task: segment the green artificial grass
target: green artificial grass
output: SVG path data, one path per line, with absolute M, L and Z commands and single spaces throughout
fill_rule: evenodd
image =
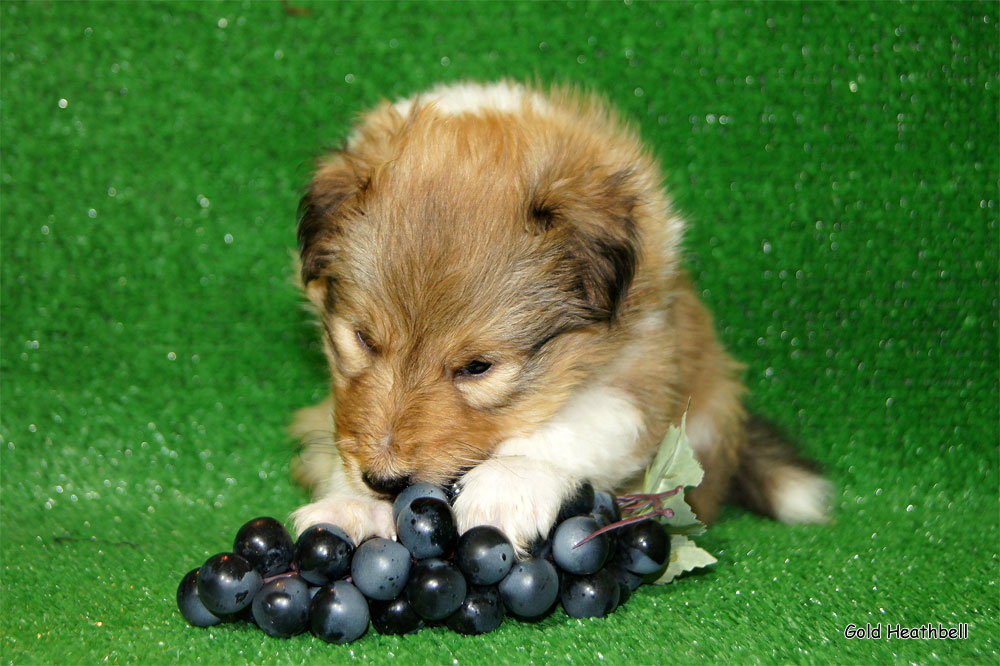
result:
M 0 4 L 0 140 L 2 144 L 2 337 L 0 655 L 7 663 L 398 663 L 402 664 L 987 663 L 998 663 L 998 496 L 998 9 L 995 3 L 622 4 L 22 3 Z M 699 542 L 720 558 L 716 566 L 663 588 L 644 588 L 609 619 L 574 621 L 559 610 L 539 623 L 506 622 L 495 634 L 467 639 L 437 627 L 403 638 L 370 634 L 348 646 L 333 646 L 307 635 L 279 641 L 246 626 L 190 628 L 176 612 L 174 596 L 179 577 L 212 554 L 229 548 L 236 528 L 257 514 L 284 517 L 306 498 L 286 473 L 294 446 L 283 430 L 293 410 L 322 398 L 326 379 L 316 337 L 290 280 L 296 206 L 313 157 L 343 137 L 352 116 L 382 98 L 408 95 L 437 81 L 504 77 L 580 83 L 605 93 L 633 120 L 667 171 L 667 184 L 691 222 L 685 258 L 731 352 L 748 364 L 749 405 L 798 437 L 804 451 L 824 464 L 837 489 L 834 525 L 785 527 L 732 509 Z M 847 640 L 843 630 L 850 623 L 915 624 L 969 625 L 967 640 Z

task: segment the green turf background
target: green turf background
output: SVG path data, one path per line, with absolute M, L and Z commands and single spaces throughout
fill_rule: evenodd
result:
M 996 4 L 620 4 L 302 4 L 307 12 L 288 12 L 281 4 L 21 3 L 0 4 L 0 136 L 2 140 L 2 339 L 0 657 L 10 663 L 638 663 L 999 663 L 998 456 L 998 9 Z M 317 344 L 290 281 L 296 203 L 313 156 L 342 137 L 351 115 L 385 97 L 404 96 L 436 81 L 502 76 L 583 83 L 610 96 L 636 124 L 665 167 L 669 186 L 691 221 L 686 258 L 733 354 L 747 363 L 751 406 L 800 437 L 804 449 L 825 464 L 836 486 L 837 523 L 826 527 L 784 527 L 732 510 L 702 540 L 719 565 L 667 587 L 640 590 L 623 610 L 604 620 L 572 621 L 560 611 L 538 624 L 505 623 L 494 635 L 465 639 L 438 628 L 405 638 L 369 635 L 349 646 L 332 646 L 306 635 L 282 642 L 245 627 L 191 628 L 177 614 L 173 600 L 178 578 L 208 555 L 227 548 L 238 525 L 259 513 L 283 517 L 306 497 L 287 478 L 293 444 L 282 431 L 292 410 L 321 398 L 325 379 Z M 969 623 L 965 641 L 845 640 L 847 623 Z

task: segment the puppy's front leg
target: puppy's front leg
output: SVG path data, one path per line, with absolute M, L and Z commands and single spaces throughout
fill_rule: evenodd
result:
M 562 504 L 582 481 L 589 481 L 598 489 L 613 490 L 643 469 L 647 462 L 642 454 L 647 436 L 643 417 L 625 392 L 605 385 L 579 391 L 548 421 L 531 434 L 506 440 L 499 445 L 491 458 L 466 473 L 460 481 L 461 489 L 454 505 L 460 533 L 481 523 L 496 526 L 510 538 L 521 555 L 526 552 L 528 544 L 538 537 L 547 535 Z
M 320 487 L 321 492 L 314 501 L 299 508 L 291 515 L 297 535 L 312 525 L 322 523 L 331 523 L 344 529 L 351 537 L 356 545 L 369 536 L 395 538 L 395 528 L 392 518 L 391 503 L 374 495 L 367 488 L 351 479 L 338 454 L 332 463 L 330 475 Z

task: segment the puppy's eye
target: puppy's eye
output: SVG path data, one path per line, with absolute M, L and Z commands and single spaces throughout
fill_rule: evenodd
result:
M 458 374 L 459 376 L 468 377 L 483 375 L 491 369 L 493 364 L 489 362 L 481 360 L 474 360 L 459 369 Z
M 376 350 L 374 343 L 368 335 L 359 329 L 355 333 L 359 344 L 366 352 L 374 353 Z

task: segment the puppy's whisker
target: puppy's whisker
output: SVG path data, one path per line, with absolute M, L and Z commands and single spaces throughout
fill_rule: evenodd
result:
M 528 458 L 527 456 L 519 454 L 495 454 L 490 460 L 502 466 L 506 470 L 519 477 L 524 478 L 523 474 L 519 473 L 517 466 L 511 466 L 506 464 L 505 460 L 516 461 L 523 460 Z
M 321 441 L 329 439 L 333 439 L 334 435 L 331 430 L 323 429 L 309 429 L 311 430 L 298 431 L 294 432 L 293 436 L 298 439 L 304 442 Z
M 319 436 L 332 437 L 332 431 L 327 429 L 309 429 L 300 432 L 296 432 L 294 436 L 298 438 L 313 437 Z
M 470 442 L 462 441 L 456 442 L 473 454 L 471 455 L 462 455 L 458 453 L 452 454 L 455 459 L 470 463 L 470 468 L 482 463 L 492 457 L 492 452 L 485 449 Z
M 480 455 L 480 460 L 488 459 L 492 455 L 492 451 L 471 442 L 463 440 L 458 440 L 456 443 L 471 451 Z
M 519 456 L 513 456 L 497 455 L 491 452 L 482 458 L 472 459 L 468 459 L 473 463 L 473 467 L 482 463 L 488 460 L 496 461 L 500 465 L 509 471 L 511 470 L 502 459 L 506 457 L 521 457 Z M 484 452 L 484 450 L 473 445 L 475 452 Z
M 457 462 L 461 462 L 470 463 L 467 465 L 463 465 L 461 470 L 463 473 L 468 471 L 483 461 L 477 458 L 466 458 L 465 456 L 453 455 L 452 458 Z
M 308 438 L 303 437 L 301 440 L 304 445 L 311 447 L 338 447 L 347 440 L 336 440 L 332 437 L 328 435 L 324 436 L 316 435 Z
M 341 446 L 345 443 L 350 441 L 349 437 L 335 438 L 334 433 L 328 430 L 312 430 L 301 434 L 297 437 L 300 441 L 300 451 L 313 451 L 328 452 L 339 457 Z

